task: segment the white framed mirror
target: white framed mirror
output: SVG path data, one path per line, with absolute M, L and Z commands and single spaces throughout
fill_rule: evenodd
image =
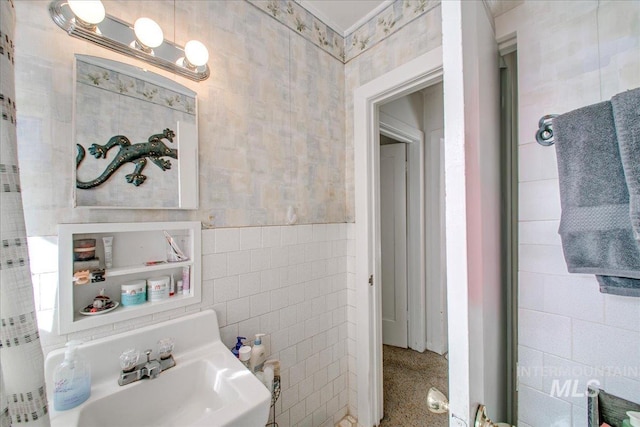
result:
M 169 79 L 130 65 L 106 59 L 84 55 L 75 55 L 74 127 L 75 179 L 74 206 L 80 208 L 159 209 L 198 209 L 198 160 L 197 93 Z

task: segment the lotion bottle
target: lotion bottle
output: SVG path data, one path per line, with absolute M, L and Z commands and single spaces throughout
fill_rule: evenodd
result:
M 254 345 L 251 352 L 251 356 L 249 362 L 249 369 L 254 373 L 262 370 L 264 363 L 266 359 L 266 350 L 262 342 L 262 337 L 266 334 L 256 334 L 255 336 Z
M 62 363 L 58 366 L 54 372 L 54 388 L 53 397 L 54 409 L 57 411 L 67 410 L 75 407 L 86 401 L 90 397 L 91 389 L 91 378 L 90 365 L 77 352 L 77 348 L 82 342 L 75 341 L 69 341 L 66 345 L 65 357 Z

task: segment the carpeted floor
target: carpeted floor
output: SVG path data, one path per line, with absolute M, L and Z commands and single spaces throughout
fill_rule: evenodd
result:
M 430 387 L 435 387 L 448 396 L 448 362 L 444 357 L 432 352 L 427 351 L 420 353 L 410 349 L 405 349 L 384 345 L 383 350 L 383 379 L 384 401 L 384 417 L 379 427 L 448 427 L 448 414 L 434 414 L 428 411 L 426 403 L 427 394 Z

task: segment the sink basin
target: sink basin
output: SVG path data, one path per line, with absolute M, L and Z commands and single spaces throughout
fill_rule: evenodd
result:
M 156 379 L 150 380 L 146 379 L 120 388 L 115 392 L 91 400 L 80 408 L 77 424 L 81 426 L 94 427 L 130 426 L 135 427 L 167 426 L 262 425 L 261 420 L 249 421 L 246 412 L 251 409 L 251 398 L 241 394 L 241 377 L 251 375 L 249 371 L 236 373 L 214 360 L 200 360 L 179 364 L 159 375 Z
M 197 325 L 184 325 L 190 320 L 183 318 L 88 343 L 79 349 L 91 363 L 93 372 L 91 397 L 78 407 L 65 411 L 55 411 L 51 405 L 51 426 L 113 427 L 178 426 L 264 426 L 267 421 L 271 396 L 267 390 L 232 354 L 220 341 L 215 313 L 212 317 L 199 313 L 195 321 Z M 176 366 L 161 373 L 154 379 L 145 379 L 123 386 L 118 385 L 119 368 L 117 356 L 134 341 L 143 340 L 154 342 L 169 335 L 173 330 L 181 331 L 181 335 L 173 335 L 175 342 L 174 355 Z M 49 391 L 52 372 L 59 362 L 62 351 L 51 352 L 47 359 L 45 370 Z M 211 338 L 212 321 L 216 321 L 213 338 L 201 342 L 202 334 Z M 111 352 L 115 358 L 115 363 L 109 363 L 110 356 L 103 353 Z M 115 366 L 115 370 L 105 369 L 102 363 Z M 159 338 L 149 338 L 157 333 Z M 186 351 L 179 351 L 181 344 Z M 154 348 L 148 345 L 144 348 Z

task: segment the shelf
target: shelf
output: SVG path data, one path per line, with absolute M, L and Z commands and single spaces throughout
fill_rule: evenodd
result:
M 160 271 L 167 270 L 175 268 L 180 268 L 185 266 L 189 266 L 193 265 L 193 260 L 186 260 L 188 261 L 174 262 L 165 262 L 158 264 L 147 266 L 148 265 L 129 266 L 114 268 L 106 269 L 105 277 L 115 277 L 139 273 Z
M 105 323 L 106 319 L 110 323 L 118 321 L 127 320 L 149 314 L 156 313 L 159 311 L 168 310 L 184 305 L 185 302 L 194 303 L 189 301 L 194 299 L 193 293 L 186 295 L 176 295 L 165 300 L 152 302 L 148 301 L 142 304 L 133 306 L 124 306 L 120 305 L 117 309 L 107 313 L 99 315 L 88 316 L 80 314 L 77 310 L 74 314 L 74 324 L 81 324 L 86 327 L 98 326 Z
M 59 260 L 58 321 L 58 331 L 61 335 L 183 307 L 201 302 L 201 224 L 197 222 L 158 222 L 156 223 L 108 223 L 86 224 L 62 224 L 58 226 Z M 91 304 L 98 288 L 105 288 L 105 293 L 114 301 L 120 302 L 121 285 L 134 280 L 146 280 L 156 272 L 164 272 L 179 280 L 182 268 L 189 266 L 190 293 L 186 295 L 176 295 L 161 301 L 146 302 L 142 304 L 125 307 L 121 305 L 113 311 L 98 315 L 86 316 L 79 313 L 81 309 Z M 84 285 L 73 285 L 73 240 L 88 238 L 96 238 L 96 257 L 103 260 L 104 253 L 102 237 L 113 237 L 113 267 L 106 270 L 105 281 Z M 163 231 L 168 231 L 176 240 L 181 242 L 182 248 L 190 260 L 175 262 L 165 262 L 153 265 L 144 265 L 151 260 L 161 260 L 165 258 L 167 246 Z

